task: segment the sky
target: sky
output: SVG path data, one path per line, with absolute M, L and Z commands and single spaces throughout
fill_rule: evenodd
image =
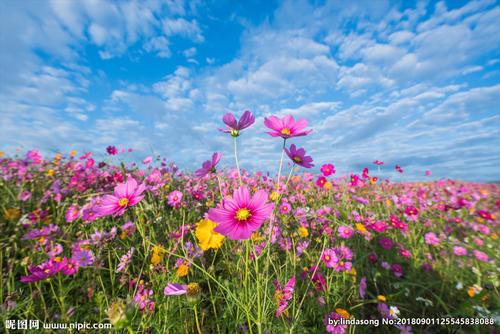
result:
M 0 3 L 0 151 L 10 155 L 35 149 L 47 156 L 74 150 L 80 153 L 91 151 L 99 159 L 106 158 L 106 147 L 133 148 L 133 153 L 124 153 L 119 159 L 139 162 L 148 156 L 162 155 L 183 169 L 195 170 L 215 152 L 223 152 L 222 165 L 234 166 L 233 138 L 219 131 L 224 113 L 232 113 L 238 118 L 249 109 L 257 120 L 238 137 L 238 157 L 242 170 L 277 172 L 283 141 L 265 134 L 264 117 L 292 115 L 297 119 L 306 118 L 312 131 L 308 136 L 290 139 L 286 143 L 303 147 L 314 160 L 314 173 L 325 163 L 333 163 L 339 176 L 345 173 L 359 173 L 366 167 L 382 178 L 420 180 L 447 178 L 476 181 L 499 181 L 500 175 L 500 2 L 491 0 L 463 1 L 224 1 L 140 0 L 117 1 L 91 0 L 5 0 Z M 375 160 L 385 161 L 381 172 L 371 163 Z M 393 168 L 397 163 L 404 171 L 402 176 Z M 432 172 L 432 177 L 425 176 L 426 169 Z

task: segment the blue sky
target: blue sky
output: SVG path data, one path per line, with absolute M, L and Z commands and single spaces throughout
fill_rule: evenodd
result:
M 276 171 L 282 142 L 265 134 L 264 117 L 272 115 L 306 118 L 313 133 L 289 142 L 305 148 L 318 166 L 332 162 L 341 176 L 343 171 L 359 173 L 376 159 L 385 161 L 381 176 L 399 179 L 394 164 L 402 165 L 407 180 L 422 180 L 426 169 L 432 171 L 432 177 L 487 181 L 500 180 L 500 3 L 496 1 L 271 1 L 123 1 L 81 0 L 25 1 L 7 0 L 0 3 L 0 150 L 13 155 L 19 146 L 26 150 L 36 148 L 47 154 L 71 151 L 93 151 L 95 156 L 103 158 L 106 146 L 133 147 L 134 153 L 122 156 L 139 161 L 147 156 L 159 154 L 187 169 L 196 169 L 216 151 L 223 151 L 223 165 L 234 165 L 232 138 L 217 131 L 223 115 L 230 112 L 239 117 L 246 109 L 256 114 L 256 123 L 239 137 L 240 167 L 251 170 Z

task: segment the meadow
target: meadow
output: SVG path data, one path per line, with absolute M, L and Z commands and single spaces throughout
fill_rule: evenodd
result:
M 239 168 L 237 153 L 238 138 L 255 120 L 251 112 L 245 112 L 238 120 L 231 114 L 224 115 L 225 128 L 219 129 L 235 146 L 235 152 L 216 152 L 195 171 L 182 171 L 165 157 L 149 157 L 138 163 L 124 164 L 122 157 L 132 150 L 108 146 L 104 161 L 95 161 L 92 152 L 72 152 L 45 157 L 36 149 L 15 157 L 0 156 L 1 263 L 0 298 L 2 324 L 7 332 L 23 332 L 11 326 L 19 320 L 39 321 L 41 333 L 43 323 L 110 323 L 115 331 L 137 333 L 494 333 L 500 321 L 499 274 L 499 243 L 500 185 L 448 180 L 405 182 L 378 178 L 381 169 L 392 169 L 397 176 L 404 176 L 404 166 L 390 166 L 377 159 L 361 173 L 339 176 L 333 163 L 322 165 L 320 174 L 311 173 L 314 162 L 305 149 L 294 146 L 293 138 L 308 135 L 307 121 L 271 116 L 264 121 L 274 139 L 283 142 L 283 150 L 276 153 L 276 165 L 270 167 L 275 173 L 249 172 Z M 235 166 L 226 168 L 219 165 L 222 154 L 235 157 Z M 108 328 L 83 332 L 112 332 Z

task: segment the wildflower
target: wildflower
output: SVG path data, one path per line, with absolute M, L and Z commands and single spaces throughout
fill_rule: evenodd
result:
M 292 275 L 292 277 L 286 284 L 284 288 L 283 288 L 278 280 L 275 280 L 274 283 L 276 290 L 274 296 L 274 300 L 278 303 L 278 307 L 276 313 L 276 317 L 279 317 L 284 310 L 285 310 L 288 305 L 288 300 L 292 299 L 294 290 L 295 279 L 295 275 Z
M 398 165 L 396 165 L 395 168 L 398 172 L 403 173 L 403 172 L 402 168 Z
M 405 212 L 407 215 L 412 216 L 417 215 L 419 211 L 415 207 L 411 206 L 408 206 L 405 210 Z
M 216 232 L 213 229 L 218 225 L 210 220 L 206 219 L 200 221 L 197 226 L 195 234 L 199 242 L 199 244 L 202 250 L 205 251 L 211 248 L 215 249 L 220 248 L 225 237 L 221 234 Z
M 186 290 L 186 298 L 189 304 L 194 305 L 198 303 L 201 292 L 201 289 L 198 283 L 191 283 L 187 285 Z
M 298 232 L 301 238 L 306 238 L 309 234 L 307 228 L 301 227 L 299 229 L 298 227 Z
M 182 264 L 178 266 L 176 274 L 180 277 L 186 276 L 188 274 L 189 268 L 187 265 Z
M 143 164 L 149 164 L 152 160 L 153 158 L 150 156 L 149 156 L 143 160 Z
M 471 298 L 475 296 L 474 295 L 478 294 L 482 291 L 482 287 L 476 284 L 473 284 L 475 285 L 469 287 L 467 292 L 468 294 Z
M 345 309 L 337 308 L 334 310 L 341 316 L 345 319 L 349 319 L 350 317 L 350 315 Z
M 115 155 L 117 154 L 117 150 L 115 146 L 108 146 L 106 149 L 108 154 L 111 155 Z
M 34 282 L 46 279 L 53 276 L 58 272 L 62 270 L 66 264 L 67 258 L 59 259 L 52 259 L 40 265 L 36 266 L 29 266 L 28 269 L 31 273 L 29 276 L 25 276 L 21 277 L 21 282 L 25 283 L 28 282 Z
M 303 148 L 296 149 L 296 145 L 292 144 L 289 151 L 285 146 L 285 151 L 288 156 L 293 162 L 295 164 L 299 165 L 303 167 L 308 168 L 315 167 L 313 166 L 315 165 L 310 163 L 314 160 L 309 156 L 305 156 L 306 152 Z
M 378 295 L 377 298 L 377 300 L 385 302 L 386 301 L 386 297 L 382 295 Z
M 488 220 L 492 220 L 493 218 L 493 217 L 488 211 L 484 210 L 481 210 L 477 211 L 477 214 L 482 218 Z
M 458 246 L 454 246 L 453 249 L 454 254 L 459 256 L 466 255 L 467 253 L 466 249 L 464 247 Z
M 136 229 L 135 224 L 132 222 L 130 221 L 121 226 L 121 228 L 122 232 L 120 236 L 121 239 L 124 239 L 126 235 L 131 236 Z
M 391 268 L 392 269 L 395 276 L 397 277 L 401 277 L 403 274 L 402 267 L 398 264 L 393 264 Z
M 306 119 L 302 119 L 296 122 L 295 121 L 293 115 L 287 115 L 281 120 L 275 116 L 270 116 L 269 119 L 265 117 L 264 124 L 265 126 L 274 131 L 275 132 L 266 132 L 270 135 L 274 137 L 281 137 L 285 139 L 300 136 L 305 136 L 313 130 L 305 131 L 300 131 L 309 125 Z
M 458 282 L 456 285 L 456 289 L 458 290 L 462 290 L 463 288 L 463 283 L 462 282 Z
M 395 318 L 397 319 L 399 314 L 400 314 L 400 310 L 395 306 L 390 306 L 389 311 L 390 315 Z
M 131 261 L 131 257 L 133 254 L 135 250 L 135 248 L 133 247 L 131 247 L 128 253 L 123 255 L 120 259 L 120 262 L 117 267 L 116 272 L 117 273 L 126 270 L 126 269 L 128 265 Z
M 236 121 L 235 116 L 230 113 L 223 116 L 223 121 L 226 125 L 226 130 L 218 128 L 218 130 L 225 133 L 230 133 L 234 137 L 239 136 L 239 131 L 249 127 L 255 122 L 255 117 L 251 112 L 247 110 L 243 114 L 239 120 L 240 121 Z
M 214 153 L 212 156 L 212 161 L 208 160 L 203 163 L 201 168 L 195 171 L 195 175 L 198 177 L 202 177 L 210 173 L 214 173 L 216 172 L 215 167 L 218 163 L 222 157 L 222 153 Z
M 382 161 L 376 160 L 372 163 L 378 165 L 382 165 L 385 163 Z
M 483 261 L 488 262 L 488 255 L 483 252 L 478 250 L 474 250 L 473 253 L 475 257 L 479 260 Z
M 285 214 L 291 211 L 291 205 L 288 203 L 287 202 L 283 203 L 280 207 L 280 210 L 282 214 Z
M 28 200 L 31 196 L 31 192 L 30 192 L 26 190 L 20 193 L 18 198 L 20 199 L 18 200 L 24 201 Z
M 67 264 L 62 268 L 61 273 L 64 275 L 73 275 L 78 269 L 78 263 L 74 260 L 71 257 L 67 262 Z
M 378 259 L 376 255 L 377 254 L 371 253 L 368 256 L 368 260 L 371 262 L 377 262 Z
M 169 295 L 181 295 L 185 293 L 186 293 L 186 291 L 187 285 L 182 285 L 175 283 L 168 283 L 166 287 L 164 289 L 164 294 L 168 296 Z
M 147 309 L 148 312 L 153 310 L 155 303 L 150 300 L 150 296 L 154 295 L 153 294 L 153 290 L 149 289 L 145 289 L 143 285 L 141 285 L 138 290 L 134 299 L 135 303 L 138 304 L 139 308 L 141 311 L 145 309 Z
M 384 318 L 391 319 L 393 318 L 390 313 L 390 310 L 385 303 L 379 303 L 378 306 L 378 310 L 382 317 Z
M 335 251 L 331 249 L 327 248 L 324 251 L 321 259 L 324 261 L 327 267 L 334 268 L 337 264 L 339 260 Z
M 335 173 L 336 172 L 335 169 L 334 165 L 330 164 L 326 164 L 322 165 L 321 171 L 325 177 L 327 177 Z
M 381 238 L 380 241 L 381 246 L 386 249 L 391 249 L 393 244 L 391 240 L 387 238 L 383 237 L 385 238 Z
M 337 232 L 339 236 L 339 237 L 344 238 L 349 238 L 352 236 L 353 232 L 353 230 L 349 227 L 343 225 L 339 227 Z
M 10 208 L 4 212 L 4 218 L 7 220 L 15 220 L 19 218 L 20 216 L 20 210 L 19 210 L 16 208 Z
M 78 218 L 80 215 L 80 211 L 77 205 L 71 205 L 66 212 L 65 217 L 67 221 L 67 222 L 71 222 Z
M 176 206 L 181 202 L 183 195 L 183 193 L 177 190 L 175 190 L 171 192 L 168 197 L 168 204 L 172 206 Z
M 434 246 L 438 246 L 440 240 L 436 235 L 436 234 L 432 232 L 429 232 L 424 235 L 424 240 L 429 244 Z
M 114 217 L 122 215 L 125 211 L 127 207 L 132 206 L 136 204 L 144 198 L 144 195 L 141 195 L 145 188 L 144 182 L 138 186 L 136 181 L 130 177 L 126 183 L 122 183 L 114 187 L 114 195 L 106 195 L 102 198 L 100 206 L 96 209 L 97 213 L 101 216 L 105 216 L 113 214 Z
M 321 176 L 317 179 L 316 183 L 319 187 L 323 187 L 327 181 L 325 177 Z
M 402 248 L 398 250 L 398 254 L 406 258 L 410 258 L 411 256 L 411 254 L 409 250 L 403 249 Z
M 94 261 L 94 256 L 91 250 L 78 248 L 80 249 L 78 249 L 73 251 L 73 255 L 72 258 L 78 265 L 79 266 L 87 266 L 91 265 Z
M 213 230 L 218 233 L 227 236 L 232 240 L 249 239 L 253 232 L 259 229 L 263 222 L 271 213 L 274 207 L 274 203 L 267 203 L 267 193 L 263 190 L 258 190 L 251 198 L 249 189 L 245 187 L 240 187 L 234 191 L 232 198 L 227 197 L 223 199 L 222 203 L 219 207 L 210 209 L 208 213 L 209 219 L 218 224 Z
M 360 282 L 359 290 L 360 298 L 364 299 L 366 288 L 367 287 L 366 282 L 366 277 L 363 277 Z
M 431 175 L 431 171 L 427 170 L 425 171 L 425 175 L 430 176 Z
M 335 320 L 337 320 L 341 319 L 341 315 L 335 312 L 330 313 L 332 314 L 326 314 L 324 322 L 327 328 L 325 328 L 327 332 L 337 334 L 344 334 L 346 329 L 348 328 L 347 324 L 343 324 L 337 323 L 339 324 L 335 325 Z

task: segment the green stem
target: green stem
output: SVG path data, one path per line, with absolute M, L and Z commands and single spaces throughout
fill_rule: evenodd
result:
M 240 173 L 239 162 L 238 164 L 237 149 L 237 144 L 236 137 L 232 137 L 234 138 L 234 150 L 236 163 L 238 174 L 240 185 L 241 187 L 242 185 L 242 181 Z
M 193 307 L 194 309 L 195 316 L 196 326 L 199 334 L 202 334 L 201 330 L 199 326 L 198 316 L 197 311 L 197 307 L 195 306 Z

